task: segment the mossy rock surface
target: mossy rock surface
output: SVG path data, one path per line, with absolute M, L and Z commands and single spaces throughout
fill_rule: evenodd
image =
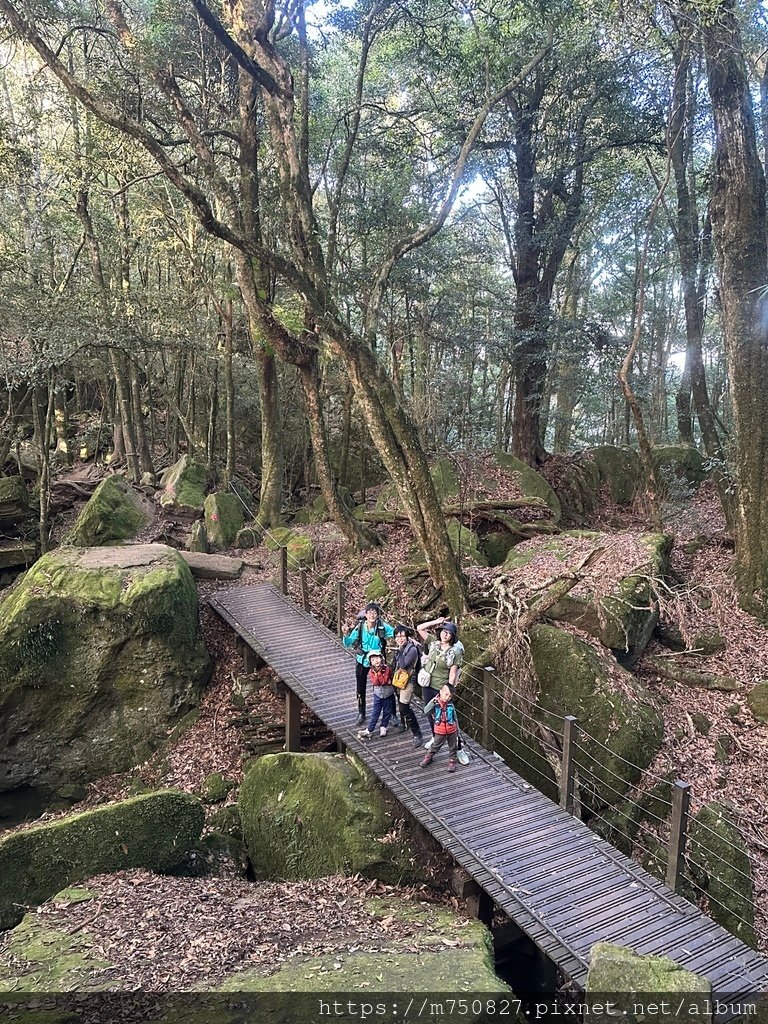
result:
M 752 948 L 756 948 L 754 896 L 748 848 L 741 832 L 736 823 L 737 817 L 735 810 L 726 804 L 714 802 L 705 805 L 692 817 L 689 824 L 687 858 L 691 879 L 699 891 L 705 894 L 709 901 L 709 913 L 717 922 Z
M 539 685 L 538 702 L 552 717 L 542 713 L 542 720 L 560 730 L 564 715 L 575 715 L 587 735 L 580 737 L 577 765 L 589 796 L 586 802 L 601 807 L 614 802 L 617 793 L 623 795 L 652 761 L 663 740 L 663 722 L 660 714 L 650 703 L 644 690 L 634 677 L 620 667 L 609 653 L 601 654 L 593 647 L 561 629 L 538 624 L 530 631 L 531 653 Z
M 419 873 L 409 849 L 400 842 L 382 842 L 383 837 L 392 830 L 392 819 L 380 788 L 356 760 L 339 755 L 282 753 L 260 757 L 247 772 L 238 797 L 243 833 L 256 878 L 294 880 L 316 878 L 334 874 L 357 874 L 390 882 L 415 878 Z
M 598 506 L 601 480 L 597 464 L 588 457 L 579 456 L 566 464 L 559 472 L 555 490 L 561 505 L 563 520 L 579 524 L 586 522 Z
M 106 545 L 134 538 L 148 520 L 142 508 L 138 496 L 130 484 L 120 477 L 112 476 L 106 478 L 99 484 L 91 497 L 82 509 L 72 529 L 64 539 L 64 543 L 79 547 Z
M 746 695 L 746 701 L 749 708 L 755 718 L 762 722 L 768 722 L 768 681 L 763 680 L 758 682 Z
M 155 870 L 166 870 L 179 863 L 200 838 L 204 819 L 202 804 L 192 795 L 169 790 L 151 793 L 39 825 L 11 832 L 0 838 L 0 928 L 11 927 L 22 919 L 24 908 L 38 905 L 66 887 L 97 874 L 139 867 Z
M 601 941 L 592 946 L 586 986 L 586 1002 L 592 1001 L 597 1004 L 612 1003 L 614 1013 L 590 1012 L 589 1021 L 609 1022 L 618 1019 L 646 1024 L 663 1024 L 671 1019 L 682 1021 L 708 1021 L 710 1017 L 707 1007 L 711 993 L 711 985 L 707 979 L 688 970 L 664 956 L 638 954 L 634 950 Z M 679 1015 L 667 1009 L 663 1014 L 660 1004 L 665 997 L 668 1004 L 671 996 L 674 1008 L 678 1005 L 680 998 L 684 998 L 686 1007 L 694 1006 L 695 1010 Z M 642 1005 L 644 1013 L 636 1013 L 637 1004 Z
M 449 538 L 453 551 L 461 556 L 462 562 L 468 562 L 472 565 L 486 567 L 489 562 L 481 549 L 478 535 L 471 529 L 463 525 L 456 519 L 449 519 L 446 525 Z
M 643 480 L 643 469 L 641 460 L 637 451 L 631 448 L 608 445 L 603 445 L 589 449 L 585 454 L 589 456 L 597 467 L 600 483 L 606 484 L 612 500 L 621 505 L 630 505 L 641 488 Z
M 172 466 L 164 472 L 161 479 L 163 491 L 160 497 L 161 506 L 168 509 L 202 511 L 204 506 L 207 472 L 205 466 L 195 460 L 186 453 Z
M 202 796 L 205 802 L 213 804 L 223 801 L 231 790 L 235 787 L 236 783 L 231 780 L 227 779 L 218 772 L 214 772 L 207 776 L 202 785 Z
M 205 527 L 209 545 L 214 550 L 227 548 L 233 544 L 244 523 L 242 504 L 235 494 L 220 492 L 214 492 L 206 497 L 204 503 Z
M 373 571 L 369 581 L 365 588 L 365 597 L 367 601 L 383 601 L 387 599 L 391 592 L 391 588 L 378 568 Z
M 15 475 L 6 477 L 0 476 L 0 521 L 8 523 L 25 518 L 29 511 L 29 495 L 25 483 L 21 476 Z
M 698 450 L 692 446 L 681 444 L 671 444 L 669 445 L 657 445 L 652 450 L 652 457 L 655 471 L 665 489 L 669 491 L 674 490 L 674 481 L 683 481 L 691 487 L 697 487 L 708 475 L 704 458 Z
M 522 494 L 527 497 L 534 497 L 542 499 L 552 511 L 554 521 L 559 522 L 562 512 L 560 502 L 555 492 L 546 480 L 536 471 L 521 460 L 506 452 L 496 452 L 494 456 L 496 464 L 508 474 L 514 478 Z
M 310 565 L 314 563 L 316 551 L 315 546 L 311 538 L 286 526 L 272 527 L 265 539 L 265 544 L 268 550 L 277 551 L 282 548 L 287 548 L 289 570 L 298 565 Z
M 599 591 L 600 580 L 586 579 L 545 613 L 550 620 L 568 622 L 594 636 L 623 662 L 632 663 L 643 652 L 651 637 L 658 620 L 650 578 L 666 576 L 669 571 L 669 561 L 673 540 L 669 535 L 648 533 L 633 538 L 639 553 L 629 573 L 618 581 L 610 592 Z M 598 547 L 610 548 L 613 537 L 596 532 L 576 530 L 563 532 L 554 537 L 537 539 L 535 544 L 512 548 L 504 563 L 505 572 L 513 572 L 526 566 L 540 554 L 556 558 L 563 563 L 563 569 L 575 560 L 573 541 L 586 540 Z
M 205 554 L 209 552 L 208 538 L 204 521 L 198 519 L 192 526 L 187 544 L 187 550 L 193 552 Z
M 195 707 L 210 672 L 210 659 L 199 637 L 197 591 L 188 566 L 176 550 L 160 545 L 107 548 L 63 548 L 41 557 L 4 601 L 0 627 L 0 796 L 30 786 L 46 798 L 65 784 L 77 784 L 134 766 L 147 758 L 165 739 L 170 728 Z
M 516 542 L 515 538 L 509 533 L 505 531 L 493 531 L 483 535 L 480 539 L 480 546 L 489 566 L 497 566 L 502 565 Z

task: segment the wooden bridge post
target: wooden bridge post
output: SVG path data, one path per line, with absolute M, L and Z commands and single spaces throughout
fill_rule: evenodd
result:
M 308 573 L 306 567 L 302 567 L 300 570 L 300 581 L 302 602 L 302 606 L 305 612 L 310 612 L 310 607 L 308 587 Z
M 573 814 L 574 798 L 575 758 L 578 729 L 576 716 L 568 715 L 564 720 L 562 762 L 560 784 L 560 804 L 568 813 Z
M 301 709 L 301 702 L 293 691 L 287 686 L 285 698 L 285 752 L 299 752 L 301 747 L 300 727 Z
M 288 554 L 287 547 L 280 547 L 280 585 L 282 594 L 287 596 L 288 592 L 288 565 L 287 558 Z
M 345 617 L 345 605 L 346 601 L 345 584 L 341 580 L 337 582 L 337 633 L 339 637 L 343 636 L 343 625 Z
M 482 673 L 483 696 L 482 709 L 482 744 L 488 751 L 492 749 L 491 727 L 492 683 L 495 672 L 494 666 L 484 666 Z
M 669 888 L 677 893 L 682 874 L 687 832 L 688 815 L 690 803 L 690 785 L 686 782 L 678 780 L 673 784 L 671 821 L 666 882 Z

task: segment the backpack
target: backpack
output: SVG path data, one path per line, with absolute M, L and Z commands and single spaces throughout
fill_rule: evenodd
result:
M 458 731 L 457 718 L 455 708 L 453 703 L 449 703 L 444 707 L 437 703 L 434 708 L 435 720 L 435 733 L 438 735 L 446 735 L 454 733 Z

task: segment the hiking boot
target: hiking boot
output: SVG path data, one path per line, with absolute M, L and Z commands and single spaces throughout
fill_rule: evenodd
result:
M 422 745 L 423 739 L 422 735 L 420 733 L 413 736 L 412 745 L 414 748 L 418 748 Z
M 359 713 L 355 723 L 356 726 L 365 725 L 365 712 Z
M 386 736 L 388 732 L 388 728 L 384 726 L 381 726 L 379 732 L 379 733 L 381 737 L 385 737 Z
M 469 756 L 463 748 L 458 751 L 456 757 L 458 761 L 461 765 L 468 765 L 470 760 Z
M 372 735 L 370 731 L 366 728 L 357 734 L 357 738 L 361 740 L 365 740 L 369 739 Z
M 455 758 L 450 757 L 448 761 L 447 768 L 448 772 L 455 773 L 457 762 Z
M 408 730 L 408 726 L 406 722 L 401 722 L 399 729 L 400 733 L 406 733 Z
M 434 754 L 428 753 L 423 759 L 421 763 L 421 767 L 427 767 L 432 763 Z

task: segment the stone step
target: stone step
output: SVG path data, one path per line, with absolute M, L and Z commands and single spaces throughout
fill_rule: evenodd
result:
M 189 566 L 193 576 L 203 579 L 217 579 L 232 580 L 238 578 L 242 570 L 243 563 L 241 559 L 220 555 L 180 550 L 179 553 Z
M 0 569 L 10 568 L 27 565 L 35 561 L 37 554 L 35 544 L 21 540 L 0 540 Z

